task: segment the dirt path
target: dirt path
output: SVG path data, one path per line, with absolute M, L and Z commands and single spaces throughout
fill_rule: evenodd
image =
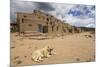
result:
M 52 39 L 40 40 L 27 39 L 23 39 L 15 34 L 13 33 L 11 33 L 11 64 L 14 65 L 29 65 L 44 64 L 50 64 L 63 63 L 78 62 L 85 62 L 94 61 L 95 59 L 95 43 L 93 34 L 91 34 L 87 32 L 85 33 L 75 34 L 71 35 L 67 35 L 62 38 L 62 37 Z M 31 60 L 31 56 L 32 52 L 36 50 L 37 49 L 44 47 L 46 45 L 50 45 L 55 48 L 57 54 L 51 57 L 44 59 L 44 61 L 39 63 L 34 62 Z M 91 37 L 87 37 L 86 35 L 91 35 Z

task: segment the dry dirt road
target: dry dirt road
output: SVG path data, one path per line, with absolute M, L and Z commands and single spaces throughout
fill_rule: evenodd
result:
M 11 50 L 11 65 L 31 65 L 46 64 L 56 64 L 61 63 L 59 64 L 64 63 L 71 63 L 82 62 L 86 62 L 95 61 L 95 40 L 94 35 L 88 32 L 84 32 L 86 33 L 82 33 L 67 35 L 62 38 L 63 37 L 59 37 L 52 39 L 40 40 L 28 39 L 24 39 L 19 36 L 16 35 L 16 33 L 11 33 L 11 48 L 10 46 Z M 45 60 L 39 63 L 34 62 L 31 58 L 31 56 L 32 52 L 36 50 L 44 47 L 45 46 L 48 45 L 50 45 L 55 48 L 57 54 L 51 57 L 43 59 Z M 89 37 L 87 36 L 88 34 L 89 36 Z

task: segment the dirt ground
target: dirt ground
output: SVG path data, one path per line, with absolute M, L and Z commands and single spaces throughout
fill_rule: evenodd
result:
M 19 36 L 15 33 L 11 33 L 11 48 L 10 46 L 11 50 L 11 65 L 31 65 L 46 64 L 56 64 L 61 63 L 59 64 L 64 63 L 71 63 L 82 62 L 86 62 L 95 61 L 95 40 L 94 35 L 88 32 L 86 32 L 84 33 L 70 34 L 63 37 L 57 37 L 52 39 L 38 40 L 31 39 L 25 38 L 23 38 Z M 31 59 L 32 53 L 33 52 L 38 49 L 43 48 L 45 46 L 47 45 L 51 45 L 55 49 L 57 54 L 51 57 L 43 59 L 45 60 L 39 63 L 35 62 Z

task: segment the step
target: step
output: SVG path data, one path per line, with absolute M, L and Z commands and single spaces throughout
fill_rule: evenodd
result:
M 39 40 L 50 39 L 47 37 L 29 37 L 29 39 L 34 39 Z
M 48 36 L 45 34 L 40 32 L 34 31 L 25 31 L 23 35 L 24 36 L 26 37 L 31 36 Z
M 24 34 L 31 33 L 39 33 L 36 31 L 24 31 Z
M 26 37 L 31 36 L 48 36 L 46 34 L 42 34 L 38 33 L 36 34 L 30 33 L 32 34 L 24 34 L 22 35 Z

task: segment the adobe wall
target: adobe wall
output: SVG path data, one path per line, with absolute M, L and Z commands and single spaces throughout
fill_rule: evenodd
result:
M 59 33 L 63 33 L 67 31 L 65 31 L 66 29 L 64 26 L 64 22 L 63 22 L 51 15 L 45 14 L 39 11 L 35 10 L 34 9 L 33 13 L 17 13 L 17 18 L 19 31 L 20 33 L 26 31 L 37 31 L 38 29 L 38 24 L 40 24 L 44 26 L 47 26 L 48 28 L 48 33 L 52 34 L 52 33 L 56 34 Z

